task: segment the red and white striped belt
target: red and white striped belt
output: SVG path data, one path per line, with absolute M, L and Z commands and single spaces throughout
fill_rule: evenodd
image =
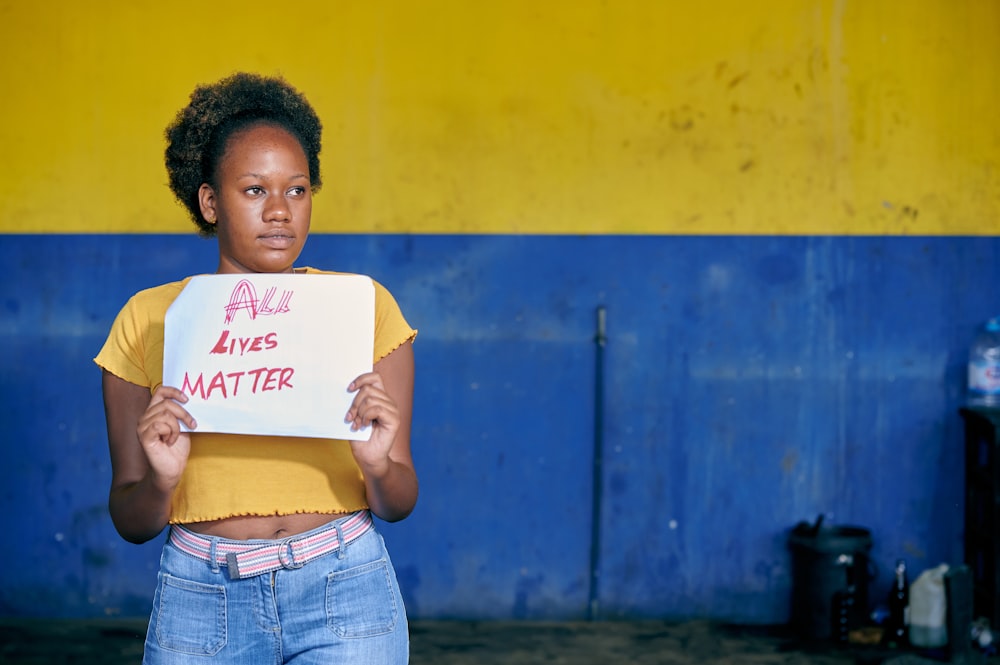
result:
M 373 527 L 373 521 L 369 510 L 362 510 L 308 532 L 280 540 L 255 540 L 241 541 L 210 537 L 195 533 L 179 525 L 172 525 L 168 541 L 183 552 L 210 563 L 227 566 L 231 579 L 241 579 L 255 576 L 281 569 L 296 569 L 313 560 L 335 551 L 361 537 Z

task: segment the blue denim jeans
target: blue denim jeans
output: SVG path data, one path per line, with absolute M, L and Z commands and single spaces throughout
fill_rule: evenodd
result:
M 381 536 L 374 528 L 340 549 L 306 563 L 300 568 L 279 570 L 240 580 L 231 580 L 225 565 L 216 565 L 187 554 L 167 542 L 163 550 L 143 661 L 145 665 L 212 663 L 230 665 L 290 664 L 295 665 L 333 664 L 396 665 L 408 663 L 409 645 L 408 626 L 397 580 Z

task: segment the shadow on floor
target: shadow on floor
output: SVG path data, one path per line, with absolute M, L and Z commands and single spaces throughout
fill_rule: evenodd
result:
M 659 664 L 670 665 L 721 664 L 786 665 L 877 665 L 910 665 L 940 662 L 867 647 L 805 644 L 795 639 L 784 627 L 758 627 L 734 626 L 701 621 L 676 623 L 657 621 L 623 622 L 484 622 L 411 621 L 411 664 L 415 665 L 582 665 L 618 663 L 633 665 Z M 101 665 L 137 664 L 141 662 L 145 620 L 56 620 L 0 618 L 0 663 Z

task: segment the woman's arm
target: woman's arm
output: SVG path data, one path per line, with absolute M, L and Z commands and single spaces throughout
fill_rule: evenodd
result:
M 386 521 L 398 521 L 409 515 L 415 506 L 418 494 L 418 482 L 411 455 L 410 440 L 414 378 L 414 363 L 412 343 L 408 341 L 377 362 L 373 372 L 358 377 L 348 389 L 358 391 L 345 420 L 358 428 L 371 424 L 372 432 L 369 441 L 351 441 L 352 450 L 364 476 L 368 502 L 373 514 Z
M 193 430 L 195 422 L 180 404 L 188 400 L 180 390 L 162 386 L 150 397 L 148 389 L 131 383 L 104 371 L 102 382 L 112 468 L 112 479 L 109 497 L 109 510 L 116 529 L 124 539 L 136 543 L 148 541 L 160 533 L 168 521 L 171 497 L 186 464 L 190 447 L 189 435 L 180 431 L 179 420 Z

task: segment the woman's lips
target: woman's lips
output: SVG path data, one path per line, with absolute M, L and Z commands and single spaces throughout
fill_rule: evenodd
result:
M 276 249 L 284 249 L 293 245 L 295 241 L 294 236 L 283 234 L 264 235 L 260 237 L 261 241 L 268 247 Z

